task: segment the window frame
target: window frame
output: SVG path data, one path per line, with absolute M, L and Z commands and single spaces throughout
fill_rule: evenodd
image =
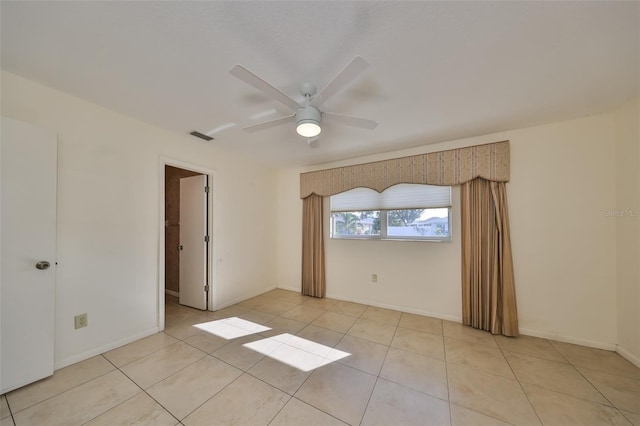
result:
M 453 186 L 440 186 L 426 185 L 430 188 L 423 191 L 424 185 L 418 184 L 400 184 L 389 187 L 381 193 L 372 189 L 359 187 L 329 197 L 329 238 L 339 240 L 369 240 L 402 241 L 452 242 L 451 226 L 452 222 L 453 192 Z M 447 209 L 447 235 L 442 237 L 431 235 L 389 235 L 389 213 L 393 211 L 410 210 L 438 210 Z M 336 214 L 345 213 L 353 213 L 361 222 L 364 212 L 373 212 L 364 218 L 371 217 L 379 221 L 379 234 L 336 234 L 339 227 Z M 428 219 L 440 217 L 435 211 L 433 216 Z M 420 218 L 413 219 L 413 224 Z M 446 187 L 446 196 L 443 191 Z M 376 225 L 372 224 L 372 228 Z M 420 232 L 416 229 L 416 233 Z
M 334 213 L 352 213 L 355 211 L 329 211 L 329 226 L 330 224 L 329 235 L 330 239 L 343 240 L 371 240 L 394 241 L 434 242 L 452 242 L 451 230 L 452 212 L 452 206 L 446 207 L 420 207 L 415 209 L 447 209 L 447 221 L 448 233 L 446 237 L 424 236 L 388 236 L 388 212 L 396 210 L 415 210 L 410 208 L 406 209 L 388 209 L 362 210 L 357 212 L 371 211 L 369 212 L 379 212 L 380 216 L 380 234 L 347 234 L 343 235 L 335 234 L 335 226 Z
M 451 228 L 452 222 L 453 186 L 438 186 L 415 184 L 403 184 L 392 185 L 381 193 L 370 188 L 360 187 L 331 196 L 329 202 L 329 239 L 336 239 L 404 241 L 452 242 Z M 447 209 L 447 236 L 442 237 L 430 235 L 388 235 L 389 211 L 416 210 L 424 210 Z M 338 227 L 334 214 L 339 213 L 353 213 L 361 218 L 363 212 L 376 212 L 372 215 L 375 219 L 375 213 L 379 214 L 380 229 L 379 234 L 335 234 Z

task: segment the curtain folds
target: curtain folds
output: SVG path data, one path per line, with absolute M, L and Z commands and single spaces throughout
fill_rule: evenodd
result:
M 324 245 L 323 218 L 323 197 L 316 194 L 312 194 L 303 199 L 303 224 L 302 247 L 302 294 L 305 295 L 322 298 L 326 295 L 325 280 Z
M 462 308 L 463 324 L 507 336 L 518 336 L 519 332 L 505 183 L 510 179 L 510 148 L 509 141 L 495 143 L 416 155 L 412 156 L 304 173 L 300 174 L 300 196 L 303 200 L 302 277 L 302 294 L 315 297 L 324 297 L 326 293 L 323 230 L 323 196 L 330 196 L 358 187 L 371 188 L 379 192 L 395 184 L 404 183 L 439 185 L 461 185 L 462 247 Z
M 463 324 L 489 331 L 494 334 L 501 334 L 514 337 L 519 335 L 512 255 L 511 248 L 505 183 L 489 181 L 481 178 L 477 178 L 463 184 L 461 188 L 462 242 L 462 304 Z

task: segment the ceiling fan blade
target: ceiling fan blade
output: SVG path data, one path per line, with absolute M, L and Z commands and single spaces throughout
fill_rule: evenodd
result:
M 235 65 L 229 72 L 234 76 L 262 92 L 269 97 L 284 104 L 295 111 L 301 106 L 297 102 L 250 71 L 240 65 Z
M 322 117 L 323 122 L 330 122 L 350 126 L 362 128 L 367 129 L 375 129 L 379 123 L 378 121 L 365 119 L 337 114 L 333 113 L 323 112 Z
M 254 132 L 266 129 L 273 127 L 290 122 L 295 122 L 295 114 L 292 115 L 275 119 L 250 126 L 244 128 L 242 129 L 248 132 Z
M 313 98 L 311 105 L 317 107 L 325 103 L 331 97 L 344 89 L 370 66 L 366 61 L 359 56 L 356 56 L 328 85 Z

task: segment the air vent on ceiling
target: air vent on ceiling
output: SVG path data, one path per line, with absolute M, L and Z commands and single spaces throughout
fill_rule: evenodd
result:
M 196 137 L 197 137 L 206 141 L 210 141 L 214 139 L 214 138 L 207 135 L 199 132 L 197 131 L 193 131 L 189 134 Z

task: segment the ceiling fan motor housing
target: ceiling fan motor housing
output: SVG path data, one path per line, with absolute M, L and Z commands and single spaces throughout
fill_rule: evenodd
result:
M 296 129 L 298 134 L 307 137 L 313 137 L 318 135 L 321 131 L 320 125 L 321 119 L 321 112 L 316 108 L 312 106 L 307 106 L 298 108 L 295 115 L 296 119 Z
M 309 122 L 314 122 L 319 125 L 321 121 L 321 112 L 316 108 L 312 106 L 308 106 L 304 107 L 297 108 L 296 115 L 296 122 L 298 125 L 302 123 Z

